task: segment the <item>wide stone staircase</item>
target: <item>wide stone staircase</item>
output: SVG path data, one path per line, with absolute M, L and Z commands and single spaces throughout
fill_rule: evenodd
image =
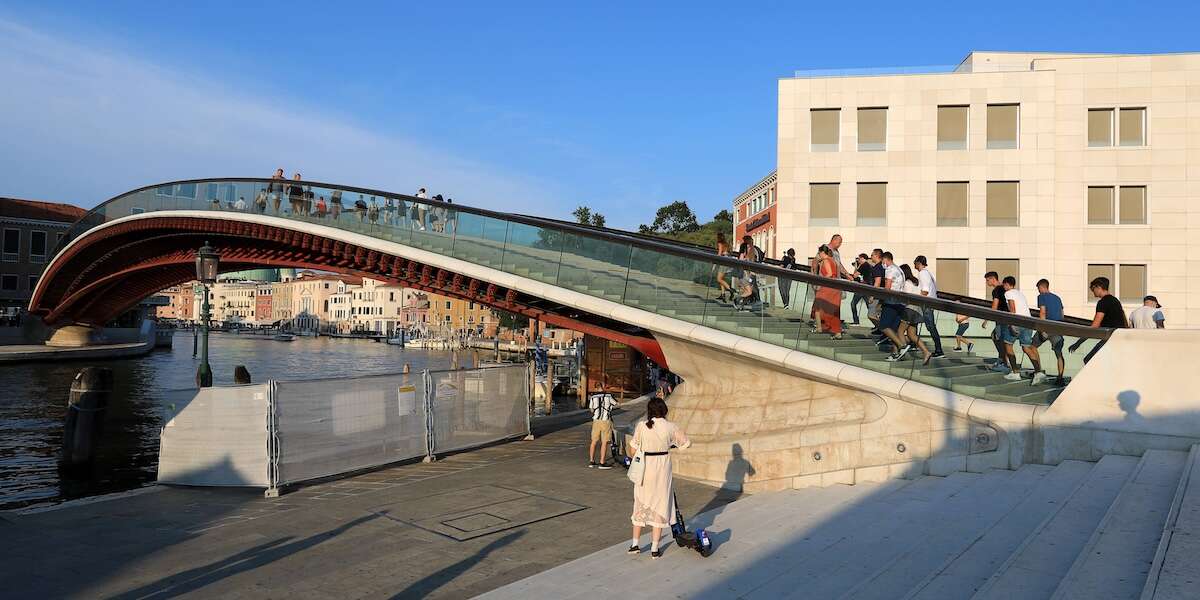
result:
M 627 541 L 486 594 L 484 598 L 585 597 L 744 599 L 808 598 L 999 599 L 1109 599 L 1180 600 L 1200 596 L 1200 447 L 1196 445 L 1189 452 L 1150 450 L 1140 457 L 1109 455 L 1095 463 L 1066 461 L 1056 466 L 1026 465 L 1014 471 L 1002 470 L 848 486 L 841 485 L 757 494 L 691 518 L 688 527 L 706 527 L 717 546 L 708 559 L 664 540 L 665 557 L 653 561 L 645 550 L 649 539 L 644 535 L 642 555 L 626 555 Z
M 716 288 L 693 281 L 711 272 L 692 264 L 667 261 L 654 262 L 658 273 L 634 257 L 630 266 L 528 246 L 504 246 L 496 242 L 458 237 L 451 246 L 412 241 L 414 245 L 460 257 L 471 262 L 652 312 L 849 364 L 917 381 L 973 397 L 999 401 L 1049 405 L 1065 388 L 1050 378 L 1035 386 L 1027 380 L 1013 382 L 990 369 L 996 362 L 990 340 L 980 340 L 979 351 L 993 353 L 988 359 L 976 353 L 955 353 L 950 350 L 954 343 L 952 315 L 941 315 L 941 329 L 947 356 L 923 366 L 919 352 L 910 352 L 903 361 L 887 362 L 887 352 L 876 345 L 868 327 L 849 326 L 841 340 L 834 340 L 827 334 L 813 333 L 808 317 L 813 295 L 801 281 L 792 283 L 793 307 L 784 309 L 775 298 L 743 310 L 716 299 Z

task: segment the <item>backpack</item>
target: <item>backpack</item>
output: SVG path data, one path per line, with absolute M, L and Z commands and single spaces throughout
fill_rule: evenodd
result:
M 760 263 L 765 262 L 765 253 L 761 248 L 756 245 L 752 247 L 751 259 L 752 257 L 753 262 Z

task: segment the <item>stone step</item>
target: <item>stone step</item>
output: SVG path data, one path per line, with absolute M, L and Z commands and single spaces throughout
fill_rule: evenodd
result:
M 1139 462 L 1136 457 L 1108 455 L 1095 464 L 1083 482 L 1063 504 L 1032 531 L 1021 544 L 974 595 L 972 600 L 1001 600 L 1015 598 L 1043 599 L 1051 596 Z
M 905 503 L 887 507 L 873 518 L 864 519 L 861 526 L 841 527 L 810 552 L 797 552 L 801 548 L 813 546 L 807 539 L 790 541 L 776 552 L 782 561 L 774 577 L 764 578 L 749 583 L 752 587 L 741 595 L 748 600 L 785 597 L 829 598 L 837 596 L 853 587 L 875 568 L 903 552 L 948 516 L 967 510 L 1004 490 L 1022 489 L 1032 480 L 1040 479 L 1041 474 L 1031 470 L 1017 473 L 1010 471 L 992 471 L 978 476 L 966 487 L 948 496 L 933 496 L 930 501 Z M 869 515 L 869 510 L 855 511 L 854 520 Z M 949 481 L 965 474 L 955 473 L 945 479 Z
M 1051 597 L 1056 600 L 1107 598 L 1115 599 L 1138 598 L 1145 584 L 1187 457 L 1186 453 L 1177 451 L 1147 450 L 1084 548 Z
M 1094 464 L 1080 461 L 1064 461 L 1045 476 L 1033 492 L 1000 519 L 973 533 L 968 531 L 938 531 L 943 543 L 936 546 L 945 560 L 938 564 L 915 564 L 910 560 L 891 567 L 887 578 L 874 577 L 870 590 L 864 590 L 862 598 L 885 597 L 878 592 L 886 590 L 890 598 L 909 581 L 917 579 L 918 583 L 912 587 L 905 599 L 918 600 L 934 600 L 974 594 L 1043 522 L 1059 510 L 1092 472 Z
M 690 530 L 701 526 L 713 532 L 715 540 L 720 544 L 726 544 L 742 538 L 742 532 L 758 525 L 781 522 L 796 528 L 807 522 L 820 521 L 867 496 L 894 491 L 911 482 L 890 482 L 886 484 L 855 486 L 834 485 L 829 487 L 756 494 L 694 517 L 687 522 Z M 624 542 L 480 596 L 488 599 L 549 597 L 558 598 L 585 597 L 599 593 L 609 597 L 621 589 L 644 594 L 645 587 L 655 585 L 647 578 L 653 578 L 652 569 L 640 568 L 648 558 L 644 554 L 631 556 L 624 553 L 629 542 Z M 661 544 L 670 544 L 664 556 L 656 564 L 684 564 L 699 558 L 690 551 L 676 548 L 668 536 Z M 648 534 L 642 538 L 643 551 L 649 545 Z M 706 561 L 716 561 L 722 554 L 715 554 Z M 727 556 L 732 559 L 736 556 L 731 551 Z
M 732 538 L 721 543 L 714 554 L 699 565 L 689 562 L 696 558 L 684 552 L 672 554 L 683 568 L 677 572 L 673 569 L 657 570 L 644 581 L 622 582 L 619 587 L 606 587 L 605 592 L 624 592 L 630 596 L 707 597 L 718 598 L 735 597 L 748 591 L 764 580 L 786 572 L 803 557 L 817 554 L 849 532 L 866 529 L 886 520 L 893 511 L 909 506 L 935 504 L 978 481 L 981 476 L 974 474 L 956 473 L 946 478 L 924 477 L 893 491 L 887 487 L 882 491 L 868 483 L 849 487 L 862 488 L 868 492 L 857 494 L 855 500 L 835 507 L 803 507 L 798 504 L 785 511 L 785 515 L 800 509 L 807 515 L 793 521 L 785 518 L 778 523 L 749 521 L 744 528 L 729 526 Z
M 1160 540 L 1150 574 L 1141 595 L 1142 600 L 1182 600 L 1196 598 L 1200 583 L 1200 563 L 1197 559 L 1200 555 L 1200 445 L 1193 445 L 1191 450 Z

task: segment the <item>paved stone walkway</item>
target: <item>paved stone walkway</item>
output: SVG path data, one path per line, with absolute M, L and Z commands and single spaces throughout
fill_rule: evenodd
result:
M 491 590 L 620 542 L 629 535 L 630 487 L 621 469 L 603 471 L 586 468 L 587 424 L 568 423 L 529 442 L 514 442 L 450 456 L 435 463 L 405 465 L 301 489 L 275 499 L 264 499 L 259 491 L 162 488 L 117 499 L 37 512 L 0 515 L 0 596 L 18 598 L 418 598 L 466 598 Z M 681 481 L 677 490 L 686 515 L 726 504 L 737 495 Z

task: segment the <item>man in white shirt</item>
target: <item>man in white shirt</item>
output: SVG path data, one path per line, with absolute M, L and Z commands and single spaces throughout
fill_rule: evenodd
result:
M 1033 368 L 1032 385 L 1036 385 L 1044 381 L 1046 376 L 1042 370 L 1039 351 L 1033 343 L 1034 331 L 1030 328 L 1008 326 L 997 322 L 997 327 L 1001 328 L 1007 356 L 1010 364 L 1014 367 L 1009 374 L 1005 375 L 1005 379 L 1017 381 L 1023 377 L 1016 368 L 1015 352 L 1013 346 L 1015 342 L 1019 342 L 1025 354 L 1030 358 Z M 1012 276 L 1006 276 L 1003 280 L 1004 296 L 1010 312 L 1015 315 L 1030 316 L 1030 308 L 1024 293 L 1015 288 L 1017 280 Z
M 239 196 L 238 200 L 234 204 L 234 209 L 240 211 L 245 211 L 247 207 L 244 197 Z
M 1144 297 L 1143 306 L 1136 309 L 1129 315 L 1129 322 L 1131 327 L 1142 329 L 1165 329 L 1165 317 L 1161 310 L 1161 306 L 1154 295 L 1149 295 Z
M 589 448 L 589 468 L 611 469 L 612 465 L 607 460 L 607 452 L 613 436 L 612 411 L 618 406 L 617 400 L 610 394 L 604 391 L 602 385 L 597 385 L 594 393 L 589 396 L 589 407 L 592 417 L 592 424 Z M 600 446 L 600 462 L 595 462 L 595 448 L 598 442 Z
M 927 264 L 927 258 L 923 255 L 918 255 L 912 263 L 918 272 L 919 293 L 923 296 L 933 299 L 937 299 L 937 285 L 934 277 Z M 941 358 L 945 356 L 943 351 L 939 332 L 936 325 L 936 311 L 930 308 L 922 307 L 921 310 L 925 326 L 934 343 L 933 358 Z
M 879 324 L 879 328 L 884 335 L 886 340 L 890 340 L 896 348 L 889 358 L 893 361 L 901 359 L 911 348 L 899 337 L 898 332 L 905 306 L 902 300 L 890 297 L 881 297 L 882 307 Z M 894 262 L 892 252 L 882 252 L 881 259 L 884 270 L 883 283 L 882 287 L 895 292 L 904 292 L 906 279 L 903 272 Z

